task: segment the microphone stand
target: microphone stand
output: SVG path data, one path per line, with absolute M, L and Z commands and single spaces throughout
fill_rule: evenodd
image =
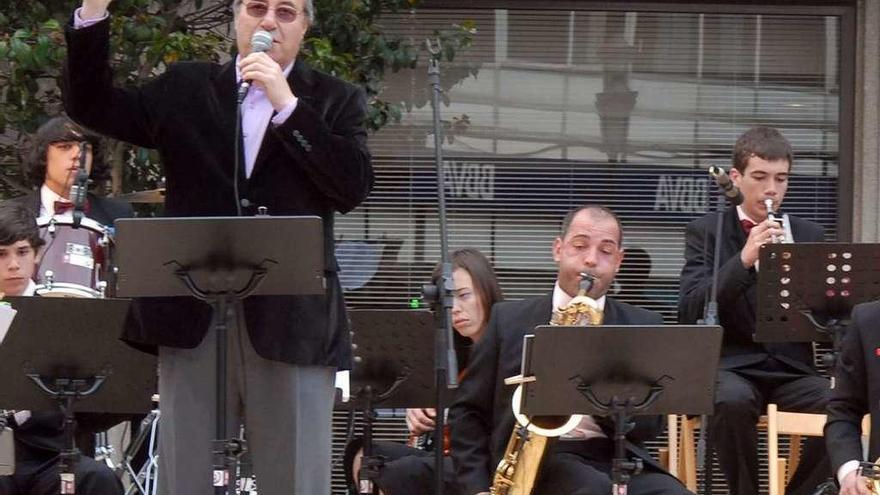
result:
M 720 193 L 717 197 L 716 206 L 717 215 L 715 229 L 715 239 L 713 250 L 712 282 L 709 299 L 704 309 L 704 317 L 697 323 L 703 325 L 719 325 L 719 315 L 717 298 L 718 286 L 718 273 L 720 269 L 720 262 L 724 214 L 725 198 L 735 205 L 742 200 L 740 195 L 728 196 L 719 183 Z M 711 495 L 713 482 L 712 460 L 712 452 L 708 437 L 709 433 L 708 423 L 709 415 L 701 415 L 700 437 L 697 447 L 697 469 L 704 469 L 704 494 Z M 710 175 L 718 179 L 710 167 Z
M 441 92 L 439 59 L 441 47 L 439 40 L 427 39 L 425 43 L 430 56 L 428 64 L 428 79 L 432 92 L 433 126 L 435 151 L 434 156 L 437 179 L 438 211 L 440 230 L 441 258 L 441 276 L 438 285 L 424 285 L 423 290 L 424 298 L 432 304 L 436 320 L 435 347 L 435 421 L 434 440 L 435 494 L 443 495 L 443 466 L 445 411 L 443 401 L 443 388 L 455 389 L 458 385 L 458 368 L 457 357 L 454 350 L 451 320 L 451 312 L 453 304 L 453 293 L 452 265 L 449 257 L 447 215 L 445 193 L 445 178 L 442 155 L 443 131 L 440 118 L 440 98 Z
M 85 202 L 87 193 L 89 178 L 89 173 L 86 166 L 88 145 L 87 141 L 79 141 L 79 167 L 77 171 L 74 185 L 72 185 L 70 193 L 73 206 L 73 228 L 79 228 L 82 220 L 85 215 Z

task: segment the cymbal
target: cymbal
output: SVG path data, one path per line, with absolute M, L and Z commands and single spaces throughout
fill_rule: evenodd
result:
M 116 196 L 116 198 L 130 203 L 164 203 L 165 197 L 165 188 L 156 188 L 158 189 L 140 191 L 123 194 Z

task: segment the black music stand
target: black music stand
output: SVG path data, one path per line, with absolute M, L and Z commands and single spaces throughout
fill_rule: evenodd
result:
M 629 478 L 641 471 L 641 462 L 627 460 L 625 454 L 625 437 L 630 417 L 636 415 L 681 414 L 711 414 L 714 407 L 714 390 L 721 346 L 722 330 L 719 326 L 686 325 L 674 326 L 619 326 L 609 325 L 586 328 L 579 326 L 546 326 L 536 327 L 534 336 L 526 336 L 523 358 L 523 377 L 534 377 L 534 382 L 524 384 L 522 410 L 526 416 L 567 416 L 573 414 L 587 414 L 613 417 L 615 426 L 615 453 L 612 466 L 613 495 L 624 495 Z
M 353 310 L 348 313 L 352 326 L 355 365 L 351 376 L 352 390 L 350 407 L 362 409 L 364 420 L 364 441 L 362 467 L 359 473 L 359 494 L 373 493 L 373 482 L 380 473 L 384 460 L 372 455 L 372 425 L 375 407 L 427 407 L 435 405 L 435 373 L 431 357 L 434 353 L 435 320 L 432 312 L 416 310 Z M 433 447 L 442 453 L 442 430 Z
M 154 357 L 135 350 L 119 340 L 131 301 L 118 299 L 99 299 L 16 297 L 6 299 L 17 312 L 9 332 L 0 348 L 0 374 L 4 382 L 0 392 L 0 409 L 50 410 L 57 407 L 64 413 L 66 448 L 61 453 L 61 494 L 73 494 L 75 483 L 73 473 L 79 454 L 74 443 L 74 411 L 131 414 L 149 411 L 150 396 L 156 387 L 156 361 Z
M 837 337 L 848 323 L 851 310 L 855 304 L 880 299 L 880 244 L 830 243 L 797 243 L 793 244 L 767 244 L 761 248 L 757 288 L 757 323 L 754 339 L 758 342 L 790 342 L 835 341 L 835 350 L 838 349 Z
M 233 495 L 236 489 L 237 466 L 247 447 L 243 438 L 229 438 L 226 425 L 227 329 L 228 308 L 252 295 L 311 295 L 324 293 L 323 228 L 321 218 L 314 216 L 292 217 L 257 216 L 253 217 L 204 217 L 121 219 L 116 222 L 117 239 L 118 295 L 129 297 L 172 296 L 192 296 L 211 305 L 213 312 L 212 324 L 217 336 L 216 407 L 217 411 L 216 434 L 213 450 L 215 457 L 214 480 L 215 492 Z

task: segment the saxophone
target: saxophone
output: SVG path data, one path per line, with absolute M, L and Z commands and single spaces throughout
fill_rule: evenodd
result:
M 860 463 L 857 474 L 866 478 L 865 482 L 869 491 L 873 495 L 880 495 L 880 457 L 874 463 L 864 462 Z
M 582 415 L 560 416 L 542 416 L 530 418 L 521 413 L 522 383 L 515 390 L 511 401 L 511 405 L 516 421 L 504 454 L 495 471 L 490 491 L 491 495 L 527 495 L 531 494 L 545 452 L 552 438 L 559 437 L 573 430 L 582 420 Z M 595 276 L 582 272 L 578 294 L 566 306 L 553 309 L 550 325 L 598 325 L 602 324 L 603 314 L 596 301 L 587 295 L 595 280 Z M 525 378 L 519 382 L 525 383 Z

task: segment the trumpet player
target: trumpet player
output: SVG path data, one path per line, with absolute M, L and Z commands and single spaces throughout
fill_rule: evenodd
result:
M 593 278 L 593 284 L 580 297 L 586 296 L 595 301 L 605 324 L 662 325 L 661 315 L 616 300 L 605 295 L 623 261 L 622 231 L 618 218 L 611 210 L 598 206 L 585 206 L 570 212 L 563 220 L 561 232 L 552 244 L 552 255 L 558 267 L 556 286 L 546 295 L 524 300 L 497 303 L 493 308 L 486 331 L 474 348 L 470 362 L 450 412 L 452 431 L 452 455 L 462 495 L 488 494 L 493 481 L 493 473 L 504 453 L 515 422 L 511 408 L 512 386 L 505 386 L 504 378 L 520 373 L 523 336 L 539 325 L 547 324 L 556 308 L 565 307 L 581 290 L 582 279 L 586 276 Z M 598 417 L 585 417 L 574 429 L 550 447 L 531 493 L 540 495 L 603 494 L 611 493 L 612 483 L 610 478 L 613 444 L 609 434 L 610 422 Z M 639 416 L 634 429 L 628 434 L 627 453 L 630 457 L 643 459 L 644 471 L 630 479 L 630 494 L 689 494 L 679 481 L 664 471 L 641 445 L 641 441 L 650 438 L 661 430 L 660 419 Z
M 712 212 L 688 224 L 686 229 L 685 264 L 682 270 L 678 309 L 680 323 L 694 323 L 701 318 L 712 287 L 716 221 L 719 214 L 723 216 L 723 235 L 721 241 L 717 292 L 720 323 L 724 329 L 714 413 L 709 422 L 709 434 L 732 495 L 753 495 L 758 493 L 758 438 L 756 423 L 770 401 L 782 410 L 804 412 L 824 412 L 830 382 L 819 375 L 814 366 L 812 348 L 809 343 L 764 344 L 754 342 L 756 289 L 759 251 L 761 246 L 787 236 L 781 224 L 770 217 L 770 207 L 778 211 L 787 191 L 793 155 L 790 143 L 777 129 L 757 126 L 741 134 L 734 147 L 730 179 L 741 193 L 742 203 L 720 212 Z M 786 493 L 811 494 L 818 484 L 830 477 L 830 470 L 821 437 L 806 440 L 803 457 Z M 824 238 L 824 228 L 813 222 L 789 216 L 793 239 L 797 242 L 821 242 Z

